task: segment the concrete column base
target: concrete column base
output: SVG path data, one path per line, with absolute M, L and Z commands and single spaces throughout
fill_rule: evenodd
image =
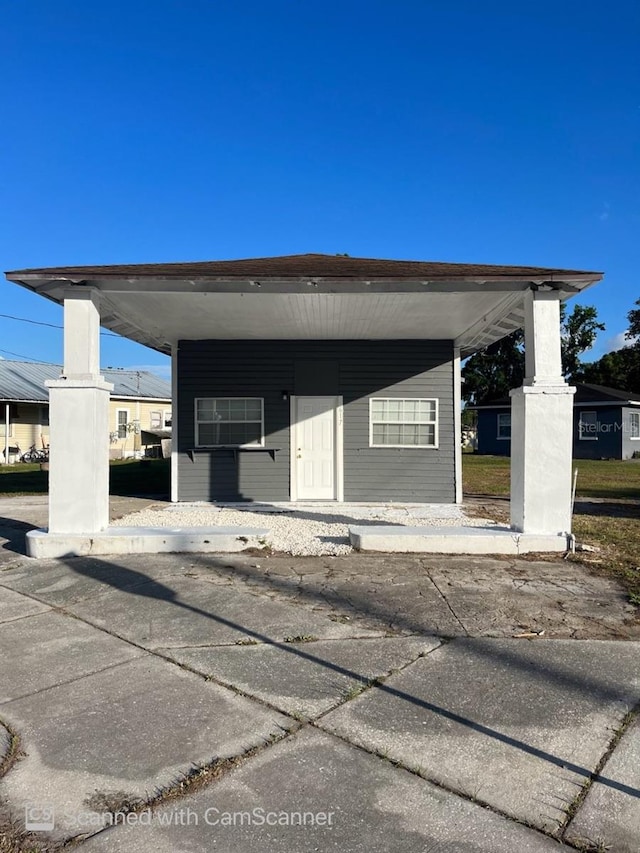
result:
M 109 522 L 109 398 L 114 385 L 104 382 L 99 376 L 85 379 L 71 378 L 48 381 L 50 408 L 49 528 L 49 532 L 57 534 L 94 533 L 107 529 Z
M 511 528 L 517 532 L 557 536 L 571 533 L 571 486 L 573 423 L 573 396 L 576 390 L 559 380 L 556 384 L 530 384 L 511 391 Z

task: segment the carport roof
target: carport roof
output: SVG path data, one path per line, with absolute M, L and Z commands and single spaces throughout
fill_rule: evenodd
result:
M 532 289 L 555 290 L 563 300 L 601 280 L 602 273 L 535 266 L 487 265 L 359 258 L 342 255 L 306 254 L 264 258 L 186 263 L 54 267 L 9 271 L 6 278 L 61 304 L 75 290 L 90 288 L 100 293 L 100 321 L 105 328 L 168 354 L 180 340 L 231 339 L 383 340 L 404 339 L 451 341 L 463 357 L 501 338 L 524 324 L 524 293 Z
M 310 253 L 275 257 L 199 262 L 50 267 L 10 271 L 6 276 L 12 280 L 21 276 L 78 279 L 100 277 L 132 278 L 143 277 L 166 278 L 215 278 L 278 277 L 308 277 L 358 279 L 419 279 L 423 280 L 480 279 L 490 280 L 508 278 L 542 279 L 557 282 L 577 277 L 599 277 L 602 273 L 531 266 L 485 265 L 459 263 L 361 258 L 339 255 Z

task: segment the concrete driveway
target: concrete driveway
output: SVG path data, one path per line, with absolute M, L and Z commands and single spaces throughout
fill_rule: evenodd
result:
M 8 850 L 52 848 L 76 837 L 86 851 L 296 851 L 409 851 L 438 853 L 542 853 L 559 848 L 637 853 L 640 834 L 640 634 L 634 611 L 616 585 L 571 563 L 479 558 L 373 556 L 324 557 L 169 555 L 32 562 L 19 554 L 19 524 L 33 523 L 37 507 L 0 505 L 0 515 L 15 522 L 0 561 L 0 788 Z

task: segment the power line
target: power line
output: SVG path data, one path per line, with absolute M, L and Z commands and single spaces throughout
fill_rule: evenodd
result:
M 5 349 L 0 349 L 0 352 L 17 357 L 21 359 L 38 363 L 42 363 L 51 364 L 48 362 L 43 362 L 42 359 L 33 358 L 29 356 L 22 355 L 11 351 L 3 350 Z
M 48 323 L 40 321 L 35 321 L 31 319 L 0 313 L 0 317 L 10 319 L 35 325 L 58 329 L 64 329 L 63 325 Z M 115 337 L 122 337 L 119 335 L 108 332 L 100 331 L 100 335 Z

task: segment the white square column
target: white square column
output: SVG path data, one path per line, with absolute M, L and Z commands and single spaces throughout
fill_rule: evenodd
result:
M 576 390 L 566 383 L 562 374 L 560 335 L 560 297 L 556 291 L 528 292 L 525 297 L 525 375 L 523 386 L 510 392 L 511 398 L 511 527 L 518 532 L 553 535 L 569 534 L 571 529 L 571 482 L 573 431 L 573 396 Z
M 47 382 L 50 404 L 49 534 L 97 533 L 109 526 L 109 399 L 113 385 L 104 381 L 99 371 L 99 329 L 100 325 L 99 296 L 95 290 L 83 287 L 69 290 L 64 299 L 64 366 L 61 378 Z

